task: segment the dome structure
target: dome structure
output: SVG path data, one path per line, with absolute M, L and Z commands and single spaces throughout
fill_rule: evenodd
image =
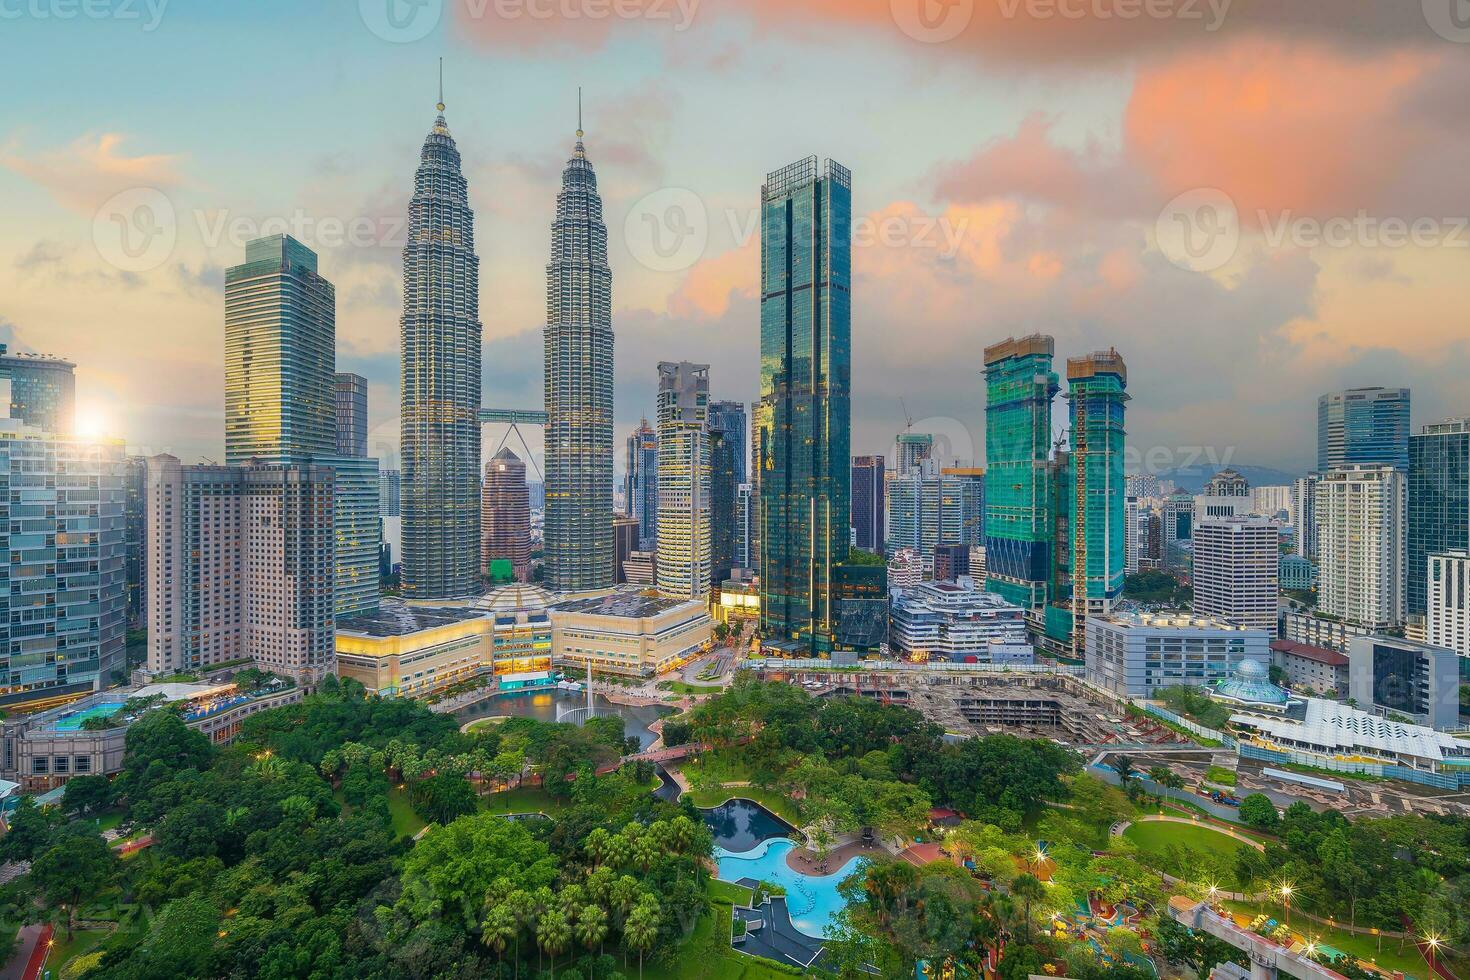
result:
M 1231 678 L 1217 682 L 1212 692 L 1217 699 L 1246 705 L 1284 707 L 1290 700 L 1290 693 L 1270 682 L 1268 665 L 1262 661 L 1244 658 L 1235 668 Z

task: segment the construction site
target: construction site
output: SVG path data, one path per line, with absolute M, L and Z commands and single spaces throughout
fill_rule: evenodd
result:
M 772 660 L 756 672 L 761 678 L 799 684 L 816 696 L 854 695 L 911 707 L 955 736 L 974 736 L 1002 733 L 1047 738 L 1082 748 L 1186 745 L 1188 740 L 1150 719 L 1127 717 L 1122 703 L 1103 695 L 1069 672 L 932 672 L 917 670 L 787 668 Z

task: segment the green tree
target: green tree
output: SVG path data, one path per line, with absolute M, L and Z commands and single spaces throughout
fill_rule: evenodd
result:
M 503 877 L 510 888 L 533 891 L 550 885 L 556 879 L 557 863 L 544 843 L 536 839 L 519 823 L 486 813 L 463 818 L 433 829 L 420 838 L 404 860 L 402 876 L 402 900 L 409 915 L 420 920 L 440 913 L 457 916 L 466 926 L 477 925 L 485 896 L 496 879 Z
M 72 776 L 66 784 L 61 805 L 63 812 L 73 816 L 93 813 L 107 808 L 112 803 L 112 788 L 108 777 L 100 775 Z
M 624 942 L 637 952 L 639 957 L 639 976 L 642 980 L 644 956 L 652 949 L 658 933 L 660 915 L 657 900 L 647 896 L 635 905 L 629 915 L 624 927 Z
M 1246 796 L 1241 802 L 1239 809 L 1241 821 L 1248 826 L 1261 831 L 1275 831 L 1280 820 L 1275 804 L 1262 793 L 1253 793 Z
M 554 980 L 557 955 L 566 949 L 571 939 L 571 929 L 564 914 L 560 908 L 552 907 L 543 912 L 539 917 L 536 924 L 536 935 L 538 946 L 551 957 L 551 975 Z
M 67 913 L 67 940 L 72 941 L 78 905 L 84 897 L 93 897 L 110 882 L 117 860 L 111 849 L 100 835 L 79 829 L 67 829 L 32 865 L 29 877 L 49 906 L 65 905 Z
M 1046 888 L 1040 880 L 1030 873 L 1022 873 L 1013 880 L 1009 887 L 1010 894 L 1023 903 L 1025 913 L 1024 917 L 1026 942 L 1030 943 L 1030 935 L 1032 919 L 1032 903 L 1041 900 L 1046 897 Z

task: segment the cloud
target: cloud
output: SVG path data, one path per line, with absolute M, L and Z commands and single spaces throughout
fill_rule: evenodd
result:
M 182 183 L 178 168 L 185 158 L 179 155 L 158 154 L 129 156 L 122 150 L 126 135 L 116 133 L 83 136 L 64 149 L 27 154 L 13 142 L 0 151 L 0 163 L 42 186 L 63 206 L 80 213 L 91 214 L 109 197 L 123 190 L 138 187 L 166 190 Z

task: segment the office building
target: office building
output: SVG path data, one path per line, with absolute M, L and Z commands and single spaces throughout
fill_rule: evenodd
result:
M 708 428 L 708 365 L 685 362 L 661 362 L 658 366 L 657 417 L 659 441 L 658 583 L 660 591 L 671 598 L 694 599 L 708 594 L 711 573 L 710 484 L 710 440 Z
M 1348 657 L 1341 652 L 1284 639 L 1271 641 L 1272 664 L 1280 669 L 1293 689 L 1321 693 L 1329 697 L 1347 697 L 1349 681 Z
M 1429 587 L 1426 581 L 1430 555 L 1470 548 L 1470 417 L 1445 420 L 1427 425 L 1409 438 L 1407 541 L 1406 611 L 1411 616 L 1423 616 L 1427 613 Z
M 656 583 L 657 563 L 656 551 L 647 551 L 635 550 L 630 552 L 623 564 L 623 573 L 626 583 L 630 585 L 651 587 Z
M 1319 611 L 1373 630 L 1395 629 L 1404 623 L 1405 540 L 1405 473 L 1393 466 L 1355 464 L 1321 473 L 1314 500 L 1318 530 L 1319 572 Z
M 401 475 L 399 470 L 380 470 L 379 482 L 380 492 L 379 498 L 380 516 L 384 518 L 399 518 L 401 514 Z
M 1025 611 L 994 594 L 951 582 L 923 583 L 906 589 L 892 602 L 890 640 L 891 650 L 907 659 L 964 662 L 1031 663 L 1034 652 L 1026 636 Z
M 1288 590 L 1307 591 L 1315 589 L 1317 580 L 1316 566 L 1310 561 L 1300 555 L 1289 554 L 1281 556 L 1278 565 L 1279 586 L 1283 591 Z
M 544 333 L 546 502 L 544 524 L 545 582 L 552 591 L 571 592 L 607 588 L 615 577 L 612 532 L 614 339 L 611 316 L 612 275 L 607 260 L 607 236 L 595 172 L 584 150 L 580 120 L 574 150 L 564 169 L 551 232 L 551 253 L 547 268 L 547 319 Z
M 0 419 L 0 618 L 0 709 L 34 706 L 104 688 L 125 668 L 125 634 L 127 622 L 126 463 L 121 441 L 92 442 L 66 432 L 41 429 L 17 419 Z
M 935 581 L 955 581 L 961 576 L 970 575 L 969 555 L 971 546 L 960 544 L 940 544 L 935 547 L 933 555 L 933 577 Z
M 1460 670 L 1459 659 L 1451 649 L 1391 636 L 1374 635 L 1354 637 L 1349 644 L 1349 693 L 1359 706 L 1372 708 L 1394 715 L 1401 715 L 1416 723 L 1443 730 L 1458 727 Z
M 1157 476 L 1146 474 L 1138 474 L 1125 477 L 1125 488 L 1127 496 L 1133 496 L 1142 499 L 1155 499 L 1161 497 L 1160 484 Z
M 1196 614 L 1225 619 L 1240 625 L 1274 632 L 1277 626 L 1279 595 L 1279 529 L 1273 522 L 1257 518 L 1211 519 L 1202 521 L 1194 527 L 1192 573 L 1193 609 Z
M 752 485 L 744 482 L 736 490 L 735 519 L 734 560 L 736 568 L 748 570 L 752 569 L 753 551 L 753 531 L 755 520 L 756 502 Z
M 333 669 L 334 592 L 334 474 L 329 468 L 307 465 L 248 464 L 243 466 L 183 465 L 176 457 L 161 455 L 148 459 L 147 519 L 148 631 L 147 671 L 159 675 L 206 670 L 216 665 L 244 660 L 312 687 Z
M 1244 476 L 1235 470 L 1227 468 L 1217 472 L 1204 483 L 1201 493 L 1205 496 L 1226 496 L 1253 497 L 1252 489 Z
M 1177 491 L 1164 498 L 1162 506 L 1162 530 L 1161 547 L 1165 550 L 1181 542 L 1188 542 L 1192 537 L 1195 514 L 1194 496 L 1184 491 Z
M 1463 549 L 1430 555 L 1427 560 L 1427 609 L 1425 638 L 1429 644 L 1450 649 L 1463 658 L 1470 658 L 1470 598 L 1466 595 L 1470 586 L 1470 552 Z M 1470 666 L 1470 659 L 1462 663 L 1462 667 Z
M 1051 580 L 1056 523 L 1054 513 L 1054 472 L 1050 465 L 1051 442 L 1051 403 L 1060 386 L 1052 366 L 1054 342 L 1050 336 L 1034 335 L 1017 340 L 1012 338 L 984 349 L 986 389 L 986 520 L 987 589 L 1024 608 L 1032 609 L 1045 605 Z
M 1292 485 L 1273 485 L 1271 486 L 1261 486 L 1250 488 L 1252 510 L 1255 515 L 1274 518 L 1282 514 L 1290 515 L 1292 508 Z
M 628 582 L 626 564 L 632 554 L 638 550 L 638 538 L 639 524 L 637 520 L 631 517 L 615 516 L 613 522 L 614 553 L 615 559 L 615 584 L 624 584 Z
M 738 489 L 747 476 L 747 415 L 744 403 L 728 401 L 710 402 L 708 413 L 708 428 L 710 447 L 710 545 L 711 581 L 715 583 L 724 581 L 738 564 L 736 558 L 736 535 L 738 521 Z
M 656 546 L 658 498 L 657 488 L 658 468 L 658 441 L 656 429 L 645 418 L 627 439 L 625 484 L 625 504 L 628 514 L 639 521 L 639 550 L 650 550 Z
M 335 374 L 336 455 L 348 457 L 367 457 L 367 381 L 362 375 L 340 372 Z
M 1142 563 L 1149 547 L 1149 538 L 1151 509 L 1144 499 L 1134 495 L 1127 495 L 1124 505 L 1125 510 L 1124 521 L 1125 547 L 1124 570 L 1127 575 L 1136 574 L 1144 567 Z
M 896 458 L 896 468 L 898 475 L 903 475 L 920 468 L 926 462 L 932 458 L 934 438 L 932 434 L 907 431 L 897 435 L 896 440 L 897 451 Z
M 1203 493 L 1192 497 L 1193 510 L 1193 525 L 1206 520 L 1243 518 L 1251 515 L 1253 510 L 1251 500 L 1248 494 L 1207 494 Z
M 132 630 L 145 628 L 146 602 L 146 564 L 145 560 L 146 542 L 146 458 L 139 456 L 128 456 L 124 479 L 125 577 L 127 592 L 127 629 Z
M 333 481 L 334 608 L 338 616 L 375 611 L 380 599 L 380 560 L 382 524 L 379 514 L 380 477 L 377 459 L 363 457 L 322 455 L 310 458 L 310 465 L 330 470 Z
M 1320 476 L 1315 473 L 1311 473 L 1293 482 L 1291 493 L 1291 522 L 1296 532 L 1296 545 L 1298 553 L 1315 564 L 1318 559 L 1318 533 L 1315 502 L 1316 487 Z
M 1317 471 L 1354 464 L 1387 465 L 1406 472 L 1409 466 L 1410 406 L 1410 390 L 1405 388 L 1366 387 L 1328 393 L 1320 396 L 1318 403 L 1318 438 Z
M 855 547 L 881 555 L 884 553 L 886 541 L 885 518 L 886 502 L 885 483 L 886 479 L 885 460 L 883 456 L 853 456 L 851 478 L 851 517 Z
M 1351 640 L 1357 636 L 1372 635 L 1373 631 L 1367 627 L 1335 618 L 1324 617 L 1311 612 L 1283 611 L 1280 618 L 1280 632 L 1283 639 L 1342 652 L 1346 651 Z
M 245 262 L 225 270 L 225 451 L 227 464 L 236 465 L 258 460 L 278 463 L 336 452 L 335 335 L 335 289 L 318 271 L 316 253 L 288 235 L 273 235 L 246 242 Z
M 441 599 L 472 596 L 479 584 L 481 427 L 482 329 L 478 311 L 479 283 L 474 226 L 460 154 L 444 119 L 443 104 L 423 144 L 408 213 L 407 238 L 403 251 L 403 312 L 401 318 L 401 558 L 403 595 L 415 599 Z
M 1231 677 L 1242 660 L 1257 660 L 1264 672 L 1271 660 L 1269 631 L 1245 627 L 1215 618 L 1181 614 L 1133 614 L 1087 618 L 1085 651 L 1086 677 L 1090 682 L 1116 694 L 1129 697 L 1154 697 L 1163 688 L 1181 685 L 1203 687 Z
M 890 551 L 887 563 L 888 572 L 887 577 L 890 589 L 906 589 L 916 586 L 924 581 L 925 563 L 921 555 L 914 548 L 897 548 Z
M 940 477 L 956 482 L 960 489 L 961 522 L 958 542 L 982 548 L 985 540 L 985 472 L 983 468 L 953 466 L 940 469 Z
M 8 407 L 7 418 L 47 432 L 72 433 L 75 421 L 75 364 L 59 357 L 8 351 L 8 344 L 0 344 L 0 393 L 9 388 L 0 409 Z
M 530 507 L 525 464 L 508 446 L 500 450 L 485 466 L 481 500 L 481 559 L 483 575 L 493 576 L 492 563 L 509 562 L 511 575 L 518 582 L 529 582 L 531 567 Z
M 762 188 L 762 252 L 760 395 L 753 426 L 754 471 L 759 481 L 759 569 L 761 577 L 761 630 L 770 648 L 813 654 L 828 652 L 834 645 L 838 608 L 834 603 L 832 570 L 847 558 L 850 536 L 851 227 L 851 173 L 833 160 L 820 167 L 813 156 L 769 174 Z

